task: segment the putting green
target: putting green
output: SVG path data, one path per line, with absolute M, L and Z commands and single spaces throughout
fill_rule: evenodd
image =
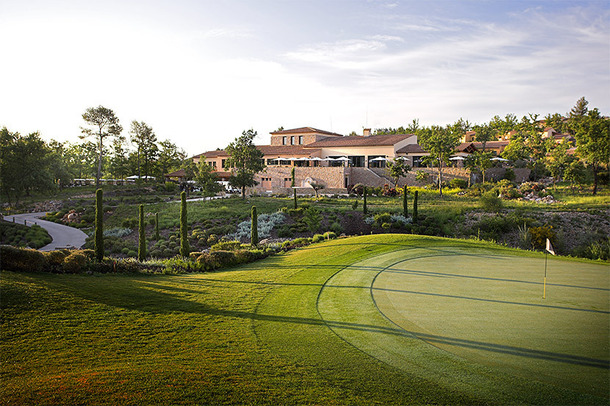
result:
M 370 258 L 342 269 L 327 280 L 319 294 L 317 306 L 320 315 L 334 332 L 350 344 L 385 363 L 422 378 L 440 382 L 452 390 L 475 393 L 489 399 L 501 399 L 503 395 L 515 401 L 518 393 L 529 394 L 521 401 L 532 402 L 532 393 L 537 393 L 542 386 L 547 394 L 555 387 L 608 399 L 610 354 L 610 283 L 608 266 L 548 259 L 546 299 L 543 299 L 544 258 L 514 256 L 505 252 L 446 245 L 433 248 L 415 246 Z

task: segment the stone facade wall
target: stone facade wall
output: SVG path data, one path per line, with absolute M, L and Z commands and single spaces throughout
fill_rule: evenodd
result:
M 295 167 L 295 185 L 297 188 L 304 187 L 309 187 L 308 183 L 312 182 L 324 184 L 327 189 L 345 189 L 345 184 L 346 169 L 350 169 L 343 167 Z M 291 173 L 292 167 L 267 167 L 265 171 L 255 175 L 255 180 L 260 183 L 254 189 L 269 190 L 283 189 L 291 186 L 283 180 L 291 178 Z M 271 178 L 270 185 L 268 181 L 262 182 L 263 177 L 267 179 Z
M 373 187 L 381 187 L 388 183 L 388 180 L 378 174 L 377 170 L 373 169 L 357 167 L 350 168 L 349 185 L 361 184 Z
M 492 180 L 496 181 L 504 179 L 506 172 L 507 168 L 494 167 L 487 170 L 485 175 L 487 180 Z M 528 181 L 530 177 L 531 170 L 527 168 L 512 168 L 515 174 L 515 183 L 522 183 Z

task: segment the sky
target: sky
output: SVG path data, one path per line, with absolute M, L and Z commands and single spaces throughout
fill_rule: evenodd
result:
M 462 117 L 473 123 L 487 122 L 495 115 L 565 113 L 583 96 L 606 115 L 610 115 L 610 1 L 433 0 L 429 1 L 369 0 L 172 0 L 168 1 L 0 0 L 0 126 L 24 134 L 37 131 L 47 140 L 79 142 L 85 109 L 102 105 L 115 111 L 127 137 L 132 120 L 143 121 L 153 128 L 159 140 L 169 139 L 191 155 L 223 147 L 250 127 L 258 132 L 256 144 L 268 144 L 270 131 L 308 126 L 343 134 L 362 133 L 363 128 L 405 127 L 415 118 L 423 125 L 446 125 Z

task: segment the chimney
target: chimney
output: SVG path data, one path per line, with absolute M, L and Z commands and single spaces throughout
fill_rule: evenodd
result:
M 371 129 L 369 128 L 364 128 L 363 131 L 363 136 L 366 137 L 370 136 L 371 134 Z

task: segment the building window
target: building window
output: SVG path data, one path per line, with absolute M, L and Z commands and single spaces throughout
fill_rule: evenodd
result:
M 291 136 L 290 139 L 290 144 L 293 145 L 294 145 L 294 136 Z
M 303 136 L 299 136 L 298 139 L 299 146 L 300 145 L 304 144 L 303 143 Z
M 287 141 L 287 137 L 285 136 L 283 136 L 282 139 L 282 145 L 286 145 Z
M 222 163 L 222 168 L 226 168 L 226 159 L 222 159 L 221 165 Z

